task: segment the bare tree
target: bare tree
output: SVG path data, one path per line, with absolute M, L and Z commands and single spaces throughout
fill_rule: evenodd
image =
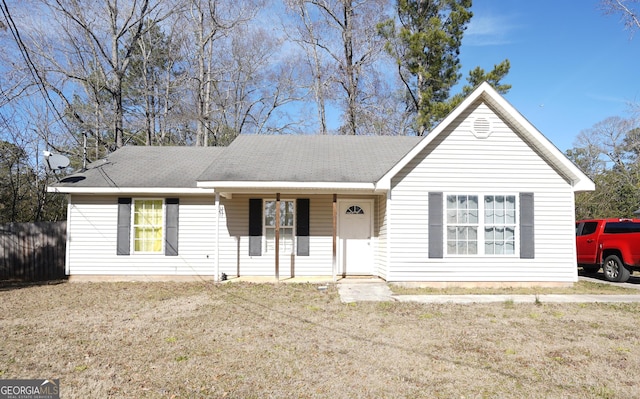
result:
M 246 23 L 256 16 L 260 4 L 253 1 L 241 2 L 230 0 L 191 0 L 187 14 L 187 21 L 193 28 L 195 39 L 191 53 L 195 66 L 194 85 L 195 105 L 196 136 L 195 141 L 196 146 L 208 145 L 208 135 L 214 134 L 214 144 L 216 141 L 212 116 L 216 111 L 214 107 L 213 94 L 217 89 L 222 72 L 218 57 L 225 54 L 225 50 L 229 50 L 229 39 L 234 29 Z
M 307 75 L 305 80 L 312 80 L 307 86 L 313 94 L 315 101 L 315 106 L 317 113 L 320 134 L 325 135 L 328 133 L 326 110 L 326 103 L 332 96 L 329 88 L 331 77 L 328 71 L 329 64 L 325 58 L 326 52 L 322 50 L 318 44 L 322 34 L 326 27 L 321 24 L 317 16 L 312 15 L 313 10 L 309 2 L 304 0 L 291 0 L 287 2 L 287 6 L 297 18 L 293 23 L 286 22 L 284 30 L 289 39 L 300 46 L 304 52 L 306 63 L 301 64 L 307 66 Z M 292 26 L 293 28 L 291 33 L 288 32 Z
M 269 17 L 265 11 L 265 3 L 261 0 L 238 2 L 230 0 L 220 1 L 193 0 L 187 17 L 195 33 L 191 51 L 193 91 L 196 131 L 195 145 L 226 145 L 242 132 L 257 133 L 271 133 L 292 131 L 297 123 L 293 122 L 283 106 L 300 99 L 300 95 L 295 89 L 299 71 L 282 52 L 283 39 L 275 35 L 274 31 L 268 28 Z
M 30 133 L 31 127 L 19 122 L 20 117 L 14 113 L 10 115 L 0 115 L 0 170 L 0 223 L 21 222 L 49 220 L 63 220 L 65 211 L 64 198 L 47 193 L 47 184 L 54 180 L 50 173 L 40 161 L 41 143 L 38 136 Z
M 175 122 L 183 116 L 178 110 L 178 105 L 181 101 L 181 87 L 186 85 L 185 74 L 180 66 L 185 58 L 182 49 L 186 34 L 173 23 L 167 23 L 163 26 L 149 19 L 145 32 L 138 41 L 134 49 L 129 73 L 125 77 L 126 102 L 132 115 L 130 123 L 133 130 L 141 132 L 139 139 L 147 145 L 161 145 L 171 143 L 176 143 L 175 130 Z
M 291 0 L 288 5 L 298 16 L 298 42 L 303 45 L 308 55 L 313 77 L 313 89 L 317 105 L 322 132 L 326 132 L 325 103 L 327 99 L 326 93 L 335 89 L 327 87 L 329 82 L 335 84 L 343 94 L 342 99 L 344 118 L 343 134 L 357 134 L 363 124 L 357 119 L 367 114 L 363 111 L 365 100 L 376 93 L 363 90 L 376 79 L 376 64 L 383 49 L 383 44 L 377 33 L 376 22 L 384 20 L 384 14 L 387 4 L 386 0 Z M 328 57 L 329 62 L 319 51 Z
M 637 209 L 640 198 L 640 158 L 640 122 L 636 119 L 627 119 L 619 117 L 610 117 L 581 132 L 576 139 L 573 149 L 567 152 L 568 156 L 592 178 L 596 184 L 596 191 L 592 193 L 585 193 L 576 197 L 576 207 L 580 218 L 602 217 L 628 217 Z
M 632 37 L 639 28 L 640 30 L 640 0 L 601 0 L 601 8 L 605 14 L 615 15 L 619 15 L 626 29 L 628 29 Z M 640 115 L 640 104 L 636 102 L 630 104 L 631 111 L 636 115 Z
M 266 29 L 254 28 L 250 30 L 240 29 L 233 37 L 228 57 L 221 58 L 225 72 L 215 94 L 216 104 L 219 111 L 217 125 L 237 134 L 244 132 L 257 133 L 286 133 L 291 127 L 280 111 L 283 106 L 299 99 L 295 89 L 296 67 L 285 60 L 274 62 L 280 43 L 272 37 Z
M 592 128 L 581 131 L 577 137 L 574 147 L 588 149 L 589 156 L 593 158 L 589 164 L 596 165 L 600 162 L 606 163 L 605 169 L 611 169 L 617 168 L 624 170 L 625 166 L 636 161 L 636 155 L 634 151 L 639 143 L 636 142 L 638 138 L 634 133 L 640 125 L 637 120 L 618 117 L 609 117 L 602 121 L 595 124 Z M 601 170 L 595 170 L 596 173 Z
M 93 106 L 86 107 L 83 111 L 93 110 L 93 116 L 98 127 L 103 123 L 103 118 L 107 118 L 112 142 L 117 148 L 124 145 L 124 118 L 123 97 L 125 76 L 128 71 L 134 50 L 145 31 L 145 20 L 161 21 L 167 16 L 167 10 L 161 7 L 161 1 L 139 0 L 124 2 L 116 0 L 93 0 L 89 2 L 76 0 L 36 0 L 32 5 L 39 8 L 42 14 L 49 17 L 49 24 L 37 26 L 24 26 L 24 31 L 29 32 L 27 46 L 28 50 L 35 59 L 35 65 L 48 90 L 53 90 L 62 97 L 69 112 L 77 122 L 85 122 L 77 108 L 78 101 L 68 98 L 67 92 L 76 90 L 71 85 L 78 84 L 85 89 L 84 100 L 89 100 Z M 104 101 L 108 101 L 109 114 L 105 112 Z
M 601 0 L 601 7 L 605 13 L 610 14 L 620 15 L 625 27 L 633 33 L 638 29 L 640 29 L 640 0 Z

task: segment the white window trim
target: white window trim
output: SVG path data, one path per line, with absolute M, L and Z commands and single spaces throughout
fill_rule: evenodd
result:
M 458 192 L 443 192 L 443 254 L 445 258 L 473 258 L 475 257 L 504 259 L 519 258 L 520 250 L 520 206 L 519 193 L 510 192 L 492 191 L 481 192 L 473 191 L 462 191 Z M 447 249 L 447 228 L 449 225 L 447 221 L 447 196 L 454 195 L 478 196 L 478 234 L 477 238 L 478 254 L 448 254 Z M 514 254 L 484 254 L 485 237 L 484 230 L 485 225 L 484 220 L 484 204 L 485 196 L 514 196 L 516 205 L 515 208 Z
M 130 235 L 131 251 L 132 255 L 165 255 L 166 227 L 166 203 L 164 198 L 151 198 L 141 197 L 139 198 L 132 198 L 131 211 Z M 153 251 L 136 251 L 135 234 L 136 225 L 135 224 L 135 205 L 136 201 L 153 201 L 156 200 L 162 201 L 162 239 L 161 250 L 157 252 Z
M 266 254 L 275 253 L 275 251 L 269 251 L 267 245 L 267 239 L 266 208 L 266 202 L 276 202 L 276 198 L 264 198 L 262 208 L 262 241 L 263 255 Z M 297 223 L 296 201 L 295 199 L 285 198 L 281 198 L 280 202 L 293 202 L 293 218 L 292 233 L 292 237 L 291 254 L 296 254 L 296 221 Z M 281 249 L 280 254 L 285 254 Z

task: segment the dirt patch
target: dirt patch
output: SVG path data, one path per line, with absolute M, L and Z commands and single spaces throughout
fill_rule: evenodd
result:
M 0 348 L 0 378 L 60 378 L 62 397 L 208 398 L 213 397 L 244 398 L 250 397 L 343 398 L 378 397 L 410 398 L 493 397 L 507 398 L 542 397 L 635 398 L 640 386 L 631 370 L 640 370 L 640 304 L 508 304 L 443 305 L 385 302 L 342 304 L 333 285 L 326 291 L 309 284 L 131 283 L 100 283 L 26 287 L 0 291 L 2 314 L 0 325 L 4 340 Z

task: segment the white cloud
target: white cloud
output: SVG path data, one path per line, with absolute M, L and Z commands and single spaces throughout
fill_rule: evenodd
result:
M 606 95 L 591 92 L 586 94 L 587 97 L 598 101 L 612 103 L 624 104 L 628 104 L 633 103 L 633 100 L 627 99 L 621 97 Z
M 474 14 L 465 32 L 464 39 L 464 44 L 472 46 L 489 46 L 509 44 L 513 42 L 511 32 L 516 28 L 512 21 L 513 18 L 505 16 L 485 15 Z

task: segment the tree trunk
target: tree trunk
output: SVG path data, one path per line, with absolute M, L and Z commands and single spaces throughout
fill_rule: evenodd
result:
M 346 84 L 345 89 L 347 93 L 347 134 L 354 135 L 356 134 L 357 121 L 356 120 L 357 113 L 356 109 L 357 105 L 357 91 L 358 79 L 354 64 L 353 47 L 353 28 L 352 23 L 353 11 L 353 7 L 350 0 L 343 0 L 343 21 L 344 25 L 343 29 L 343 39 L 345 62 Z

